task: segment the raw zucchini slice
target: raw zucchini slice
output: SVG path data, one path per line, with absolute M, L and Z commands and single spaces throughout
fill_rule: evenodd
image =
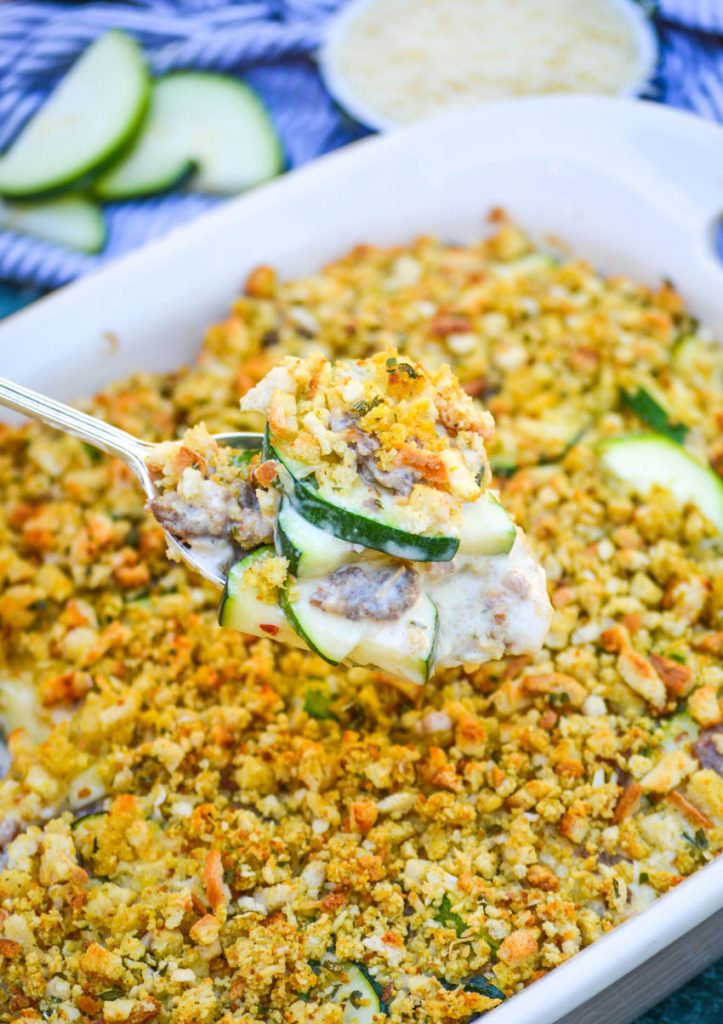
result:
M 354 548 L 351 544 L 323 531 L 310 523 L 296 511 L 288 498 L 284 497 L 281 502 L 277 519 L 277 547 L 280 553 L 288 559 L 291 573 L 300 578 L 324 576 L 332 572 L 350 558 L 354 552 Z
M 311 603 L 311 599 L 318 586 L 318 580 L 295 580 L 291 579 L 280 593 L 279 603 L 288 621 L 299 636 L 309 648 L 330 664 L 337 665 L 349 656 L 361 638 L 365 624 L 362 620 L 352 621 L 343 616 L 328 612 Z
M 339 981 L 329 986 L 326 997 L 330 1003 L 344 1006 L 342 1020 L 343 1024 L 374 1024 L 374 1016 L 383 1012 L 380 997 L 376 986 L 364 967 L 348 963 L 341 968 Z
M 142 53 L 134 39 L 120 31 L 110 31 L 91 44 L 66 75 L 41 109 L 27 124 L 10 148 L 0 160 L 0 194 L 20 198 L 43 194 L 69 185 L 106 163 L 132 138 L 141 123 L 148 102 L 149 79 Z
M 119 199 L 156 193 L 171 188 L 196 168 L 189 185 L 192 190 L 220 194 L 234 194 L 277 175 L 282 170 L 283 158 L 279 141 L 265 107 L 250 88 L 236 79 L 202 72 L 180 72 L 159 79 L 153 87 L 150 114 L 142 133 L 132 150 L 96 182 L 95 193 L 103 199 Z
M 623 403 L 653 430 L 679 444 L 683 443 L 688 431 L 683 424 L 673 421 L 663 404 L 646 388 L 640 387 L 635 392 L 623 390 L 621 396 Z
M 264 546 L 248 554 L 233 566 L 228 574 L 219 613 L 219 622 L 221 626 L 234 629 L 253 636 L 265 637 L 298 646 L 302 646 L 280 607 L 275 603 L 271 604 L 260 599 L 252 580 L 246 578 L 247 571 L 261 559 L 275 555 L 275 549 L 270 546 Z
M 429 596 L 423 593 L 413 607 L 400 618 L 389 622 L 367 621 L 364 636 L 351 653 L 350 660 L 362 666 L 376 666 L 391 674 L 419 684 L 427 682 L 431 673 L 438 628 L 438 615 L 436 606 Z
M 267 440 L 267 457 L 277 459 L 288 472 L 287 486 L 290 498 L 299 513 L 314 526 L 343 540 L 411 561 L 447 561 L 453 558 L 459 547 L 459 538 L 450 536 L 433 536 L 413 534 L 403 530 L 393 524 L 394 509 L 392 500 L 379 499 L 382 506 L 376 514 L 366 508 L 364 503 L 369 501 L 370 492 L 361 482 L 353 493 L 342 500 L 323 495 L 315 484 L 313 477 L 301 475 L 301 468 L 283 452 L 279 445 Z
M 84 197 L 78 196 L 67 196 L 36 202 L 0 202 L 0 228 L 24 234 L 29 234 L 66 247 L 89 253 L 95 253 L 102 249 L 106 240 L 106 227 L 99 207 Z
M 516 538 L 516 528 L 510 516 L 494 496 L 487 492 L 474 502 L 466 503 L 462 506 L 462 523 L 460 531 L 459 553 L 471 555 L 489 555 L 506 554 L 511 550 Z
M 613 437 L 598 444 L 604 466 L 615 475 L 626 482 L 637 492 L 645 496 L 655 484 L 670 490 L 681 503 L 694 503 L 723 533 L 723 481 L 710 469 L 696 461 L 684 448 L 672 441 L 657 434 L 634 434 Z

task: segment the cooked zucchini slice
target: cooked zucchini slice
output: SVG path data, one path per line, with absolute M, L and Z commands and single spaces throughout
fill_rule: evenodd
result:
M 219 613 L 219 622 L 221 626 L 234 629 L 253 636 L 265 637 L 298 646 L 302 646 L 297 635 L 290 625 L 279 605 L 261 600 L 252 579 L 247 578 L 247 571 L 261 559 L 276 555 L 272 546 L 263 546 L 248 554 L 233 566 L 228 574 Z
M 532 252 L 508 261 L 495 262 L 491 264 L 492 273 L 495 277 L 510 278 L 517 276 L 527 276 L 546 272 L 555 267 L 559 262 L 549 254 L 538 252 Z
M 289 499 L 284 497 L 281 502 L 277 518 L 276 531 L 277 548 L 282 555 L 288 559 L 291 573 L 300 578 L 328 575 L 355 554 L 353 545 L 326 532 L 307 521 L 294 507 Z
M 497 475 L 510 475 L 519 468 L 537 464 L 545 464 L 561 460 L 578 443 L 591 426 L 591 413 L 561 402 L 555 409 L 548 410 L 539 418 L 522 415 L 516 416 L 513 424 L 506 425 L 502 421 L 498 425 L 490 458 L 491 467 Z
M 291 579 L 281 595 L 280 602 L 288 620 L 308 647 L 332 665 L 346 660 L 362 666 L 373 666 L 391 674 L 419 684 L 426 682 L 431 672 L 438 629 L 437 607 L 426 594 L 422 593 L 412 606 L 397 618 L 388 620 L 365 618 L 353 620 L 319 607 L 312 600 L 318 589 L 319 580 L 295 580 Z
M 339 981 L 332 983 L 327 990 L 326 997 L 330 1003 L 344 1006 L 342 1024 L 374 1024 L 374 1016 L 384 1012 L 377 987 L 368 973 L 361 965 L 347 964 L 340 968 Z
M 490 467 L 493 475 L 500 478 L 508 478 L 514 475 L 520 467 L 514 458 L 509 456 L 499 455 L 501 456 L 493 457 L 490 461 Z
M 371 494 L 370 490 L 360 482 L 351 495 L 342 498 L 321 493 L 308 469 L 297 464 L 283 450 L 280 445 L 267 437 L 266 447 L 267 457 L 277 459 L 287 471 L 285 482 L 293 505 L 306 520 L 323 531 L 343 540 L 411 561 L 447 561 L 453 558 L 459 547 L 459 538 L 451 536 L 435 536 L 412 534 L 394 525 L 394 503 L 391 497 L 386 500 Z M 371 497 L 381 505 L 375 513 L 367 508 Z
M 674 367 L 685 374 L 698 385 L 708 389 L 718 386 L 723 382 L 723 346 L 706 339 L 695 333 L 691 333 L 678 340 L 674 347 L 672 360 Z
M 343 616 L 325 611 L 312 603 L 311 599 L 318 587 L 318 580 L 295 580 L 291 578 L 281 592 L 279 599 L 281 608 L 291 626 L 308 647 L 329 663 L 335 665 L 345 660 L 361 639 L 364 624 L 362 620 L 352 621 Z
M 681 504 L 694 503 L 723 533 L 723 481 L 712 470 L 698 462 L 684 448 L 665 437 L 653 433 L 615 436 L 599 443 L 598 447 L 603 463 L 608 470 L 630 485 L 638 494 L 646 495 L 655 484 L 669 489 Z
M 635 391 L 622 391 L 621 396 L 622 402 L 654 431 L 679 444 L 683 443 L 688 432 L 687 427 L 680 423 L 674 421 L 661 402 L 646 388 L 640 387 Z
M 481 974 L 470 977 L 467 981 L 460 985 L 455 984 L 448 982 L 444 979 L 440 979 L 440 984 L 448 991 L 456 991 L 461 988 L 464 991 L 478 994 L 502 1001 L 506 1000 L 506 995 L 484 975 Z
M 46 102 L 24 128 L 10 148 L 0 159 L 0 195 L 21 198 L 47 193 L 69 185 L 99 168 L 116 155 L 136 133 L 145 114 L 149 93 L 149 77 L 140 47 L 132 37 L 120 31 L 110 31 L 91 44 L 72 67 Z
M 397 620 L 386 622 L 367 622 L 363 637 L 351 653 L 350 661 L 362 666 L 376 666 L 391 674 L 418 684 L 426 683 L 431 673 L 438 628 L 438 615 L 436 606 L 429 596 L 423 593 L 413 607 Z
M 516 537 L 516 528 L 510 516 L 494 496 L 488 492 L 474 502 L 465 503 L 462 507 L 462 523 L 460 533 L 459 553 L 471 555 L 495 555 L 508 553 L 514 544 Z

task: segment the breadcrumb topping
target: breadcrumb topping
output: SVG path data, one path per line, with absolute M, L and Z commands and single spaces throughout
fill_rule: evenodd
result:
M 362 246 L 316 275 L 282 284 L 270 268 L 258 268 L 228 319 L 209 330 L 196 366 L 165 375 L 140 374 L 103 391 L 86 407 L 137 435 L 160 441 L 203 421 L 210 433 L 261 427 L 259 413 L 239 410 L 239 399 L 275 367 L 288 374 L 287 357 L 363 358 L 395 348 L 398 359 L 437 370 L 446 363 L 496 417 L 497 435 L 487 445 L 501 495 L 545 566 L 555 616 L 541 653 L 515 656 L 471 670 L 449 669 L 427 687 L 406 686 L 371 670 L 334 668 L 308 653 L 216 627 L 217 591 L 166 559 L 163 534 L 126 469 L 74 440 L 34 426 L 0 428 L 0 705 L 11 760 L 0 790 L 0 1021 L 156 1022 L 160 1024 L 341 1024 L 343 1008 L 329 1000 L 345 965 L 361 965 L 379 988 L 379 1024 L 464 1023 L 566 960 L 710 861 L 723 846 L 723 558 L 713 525 L 660 489 L 643 498 L 601 472 L 594 439 L 641 426 L 619 391 L 650 385 L 689 434 L 685 444 L 721 469 L 721 359 L 669 284 L 654 291 L 623 278 L 603 279 L 579 260 L 551 261 L 504 221 L 492 239 L 463 248 L 423 239 L 404 249 Z
M 430 505 L 430 489 L 441 491 L 452 500 L 440 506 L 439 497 L 432 505 L 442 509 L 446 526 L 457 502 L 475 501 L 489 481 L 485 445 L 495 433 L 493 417 L 464 391 L 447 364 L 429 371 L 390 348 L 364 359 L 331 361 L 318 352 L 304 358 L 289 357 L 265 379 L 242 398 L 241 409 L 266 415 L 270 436 L 307 473 L 313 470 L 320 485 L 348 492 L 358 480 L 358 470 L 397 491 L 412 505 Z

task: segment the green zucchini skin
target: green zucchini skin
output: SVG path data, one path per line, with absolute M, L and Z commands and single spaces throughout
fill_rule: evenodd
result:
M 365 966 L 359 963 L 349 963 L 340 965 L 348 980 L 330 986 L 326 997 L 328 1002 L 345 1007 L 342 1020 L 343 1024 L 372 1024 L 379 1015 L 388 1013 L 388 1007 L 382 1002 L 380 988 Z
M 71 824 L 71 831 L 76 831 L 81 827 L 83 823 L 88 823 L 94 819 L 99 819 L 108 815 L 108 811 L 93 811 L 77 816 Z
M 303 643 L 329 664 L 336 665 L 349 662 L 363 666 L 372 666 L 421 686 L 428 680 L 432 669 L 439 627 L 439 618 L 436 606 L 426 593 L 421 594 L 415 604 L 396 619 L 379 621 L 371 619 L 352 620 L 313 606 L 311 598 L 319 580 L 298 580 L 291 577 L 279 594 L 279 605 L 286 619 Z
M 324 576 L 332 572 L 351 558 L 354 550 L 347 542 L 320 530 L 299 514 L 289 499 L 285 495 L 281 501 L 278 513 L 276 527 L 276 543 L 278 552 L 288 559 L 290 573 L 300 578 L 310 578 Z
M 288 579 L 286 584 L 279 593 L 279 606 L 292 628 L 305 645 L 329 664 L 338 665 L 349 657 L 361 637 L 362 628 L 357 622 L 308 606 L 308 591 L 314 589 L 316 581 L 296 581 L 293 577 Z
M 506 995 L 483 975 L 474 975 L 461 985 L 455 985 L 440 978 L 440 983 L 445 990 L 450 991 L 455 991 L 461 988 L 465 991 L 480 994 L 485 996 L 503 1001 L 507 999 Z
M 235 194 L 278 174 L 283 169 L 283 156 L 279 140 L 266 108 L 256 93 L 246 84 L 232 77 L 203 71 L 177 71 L 157 79 L 153 86 L 149 116 L 135 145 L 95 183 L 95 194 L 105 200 L 117 200 L 162 193 L 188 179 L 189 190 L 221 195 Z
M 343 540 L 410 561 L 450 561 L 455 555 L 459 547 L 459 539 L 455 537 L 414 535 L 388 524 L 336 505 L 324 498 L 312 484 L 297 476 L 289 464 L 290 460 L 274 445 L 267 431 L 264 447 L 264 458 L 276 459 L 285 469 L 290 482 L 289 493 L 290 500 L 300 514 L 314 526 Z
M 276 545 L 280 554 L 288 560 L 289 564 L 289 570 L 293 576 L 299 576 L 299 567 L 303 557 L 303 553 L 301 549 L 295 545 L 294 541 L 284 529 L 277 518 L 276 535 Z
M 95 253 L 103 249 L 107 238 L 107 228 L 100 208 L 83 195 L 70 194 L 37 202 L 14 201 L 8 202 L 0 201 L 0 228 L 44 239 L 49 242 L 82 252 Z
M 302 515 L 315 526 L 349 542 L 411 561 L 450 561 L 455 555 L 459 547 L 459 539 L 451 537 L 429 537 L 416 535 L 335 506 L 322 497 L 308 484 L 294 478 L 294 492 L 292 500 Z
M 234 629 L 252 636 L 265 637 L 299 646 L 297 634 L 288 621 L 279 605 L 259 601 L 253 589 L 244 583 L 246 569 L 259 559 L 275 555 L 275 549 L 269 545 L 265 545 L 247 554 L 231 568 L 228 574 L 219 611 L 219 623 L 222 627 Z
M 335 660 L 325 653 L 313 643 L 308 634 L 304 629 L 294 609 L 287 587 L 285 587 L 279 595 L 279 605 L 289 623 L 294 631 L 307 647 L 329 664 L 334 666 L 339 665 L 341 661 Z
M 685 425 L 673 421 L 668 413 L 649 391 L 644 388 L 640 388 L 634 392 L 623 390 L 621 394 L 622 403 L 633 412 L 657 433 L 677 443 L 682 445 L 689 431 Z
M 114 29 L 104 34 L 88 46 L 40 109 L 30 120 L 7 151 L 0 159 L 0 194 L 8 198 L 25 199 L 46 199 L 69 187 L 101 172 L 119 156 L 135 137 L 143 124 L 150 100 L 150 78 L 142 50 L 134 38 L 123 31 Z M 56 98 L 63 90 L 67 96 L 67 81 L 89 77 L 87 57 L 92 62 L 100 52 L 107 57 L 103 68 L 107 69 L 111 57 L 116 63 L 111 68 L 111 75 L 118 73 L 120 57 L 121 72 L 132 85 L 126 109 L 122 116 L 118 115 L 114 133 L 104 138 L 96 147 L 88 146 L 80 157 L 70 160 L 56 157 L 58 146 L 64 154 L 62 143 L 68 137 L 67 110 L 63 109 L 64 97 Z M 48 165 L 37 161 L 38 123 L 46 130 L 42 144 L 50 148 Z M 92 66 L 92 74 L 102 74 L 101 68 Z M 73 109 L 73 114 L 78 117 L 77 110 Z M 90 102 L 98 102 L 91 97 Z

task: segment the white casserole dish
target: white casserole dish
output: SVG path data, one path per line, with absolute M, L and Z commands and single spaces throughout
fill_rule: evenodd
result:
M 627 100 L 569 97 L 513 101 L 450 115 L 360 143 L 226 205 L 135 254 L 42 301 L 0 325 L 0 374 L 66 399 L 91 393 L 111 380 L 139 369 L 168 369 L 193 358 L 204 327 L 224 315 L 251 266 L 272 262 L 286 277 L 307 273 L 359 242 L 394 243 L 428 232 L 459 241 L 472 240 L 484 231 L 485 215 L 492 206 L 502 206 L 542 244 L 552 234 L 605 271 L 626 273 L 652 284 L 664 276 L 672 279 L 697 317 L 723 337 L 723 267 L 714 255 L 714 229 L 723 209 L 723 130 L 677 111 Z M 560 1024 L 625 1024 L 723 953 L 723 858 L 695 874 L 643 912 L 484 1017 L 495 1024 Z

